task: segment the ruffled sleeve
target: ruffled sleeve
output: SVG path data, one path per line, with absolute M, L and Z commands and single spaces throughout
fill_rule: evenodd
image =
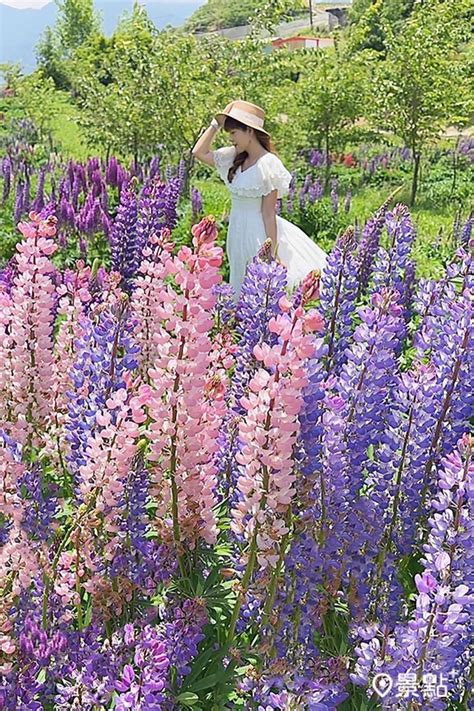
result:
M 224 146 L 213 151 L 213 155 L 216 169 L 221 179 L 227 182 L 227 174 L 229 169 L 233 163 L 236 152 L 235 146 Z
M 259 166 L 261 178 L 261 195 L 264 196 L 276 189 L 278 190 L 278 198 L 281 198 L 288 193 L 292 177 L 291 173 L 287 170 L 280 159 L 275 154 L 269 153 Z

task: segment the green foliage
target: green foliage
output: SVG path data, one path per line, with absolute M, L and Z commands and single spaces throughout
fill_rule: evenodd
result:
M 48 77 L 52 78 L 57 88 L 62 89 L 69 89 L 71 85 L 71 73 L 70 61 L 73 57 L 76 50 L 80 47 L 92 36 L 100 31 L 100 21 L 98 16 L 95 12 L 93 0 L 56 0 L 58 7 L 58 20 L 54 27 L 47 27 L 36 48 L 36 53 L 39 66 Z
M 205 4 L 198 8 L 188 20 L 183 24 L 183 30 L 187 32 L 200 32 L 211 31 L 250 24 L 258 17 L 265 22 L 265 27 L 269 19 L 273 22 L 278 22 L 294 18 L 308 5 L 302 0 L 251 0 L 209 0 Z
M 133 156 L 139 160 L 155 154 L 161 144 L 169 156 L 175 159 L 195 144 L 201 127 L 210 117 L 227 95 L 228 80 L 225 71 L 231 48 L 212 39 L 203 41 L 175 32 L 157 32 L 143 8 L 136 4 L 131 15 L 123 18 L 110 40 L 95 36 L 75 54 L 73 88 L 81 113 L 80 122 L 88 137 L 88 145 L 107 154 L 113 151 L 117 155 Z
M 364 79 L 364 67 L 355 62 L 348 64 L 344 57 L 338 54 L 331 56 L 321 50 L 309 57 L 299 84 L 300 117 L 305 128 L 304 132 L 310 145 L 323 146 L 327 159 L 334 147 L 343 145 L 346 139 L 346 130 L 360 114 L 363 95 L 360 89 Z
M 414 0 L 358 0 L 354 0 L 353 4 L 349 11 L 349 21 L 351 29 L 350 43 L 352 52 L 357 52 L 366 49 L 370 49 L 385 55 L 387 47 L 386 25 L 390 26 L 394 32 L 402 31 L 403 22 L 408 18 L 413 10 Z
M 466 125 L 470 113 L 474 108 L 473 97 L 464 76 L 456 49 L 465 32 L 465 28 L 459 24 L 457 10 L 439 0 L 416 3 L 412 13 L 400 32 L 396 33 L 390 25 L 386 24 L 387 52 L 385 61 L 373 64 L 373 88 L 370 115 L 376 125 L 392 132 L 403 140 L 414 154 L 414 167 L 410 203 L 414 203 L 418 186 L 420 160 L 427 147 L 434 144 L 441 130 L 448 123 Z

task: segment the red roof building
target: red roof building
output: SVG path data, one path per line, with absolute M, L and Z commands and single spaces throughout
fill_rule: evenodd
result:
M 330 47 L 334 46 L 334 42 L 333 38 L 329 37 L 297 36 L 293 37 L 285 38 L 278 37 L 271 40 L 271 46 L 276 49 L 285 47 L 292 51 L 299 49 L 309 49 Z

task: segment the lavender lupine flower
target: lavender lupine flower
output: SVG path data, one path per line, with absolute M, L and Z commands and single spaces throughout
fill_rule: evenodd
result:
M 385 222 L 390 242 L 388 249 L 379 247 L 372 274 L 371 293 L 378 292 L 383 287 L 396 289 L 400 293 L 399 302 L 404 306 L 404 318 L 407 324 L 412 314 L 411 300 L 413 295 L 415 274 L 415 265 L 411 255 L 416 235 L 407 207 L 402 204 L 397 204 L 393 210 L 386 213 Z
M 460 233 L 459 243 L 461 247 L 464 247 L 464 249 L 468 250 L 471 240 L 474 218 L 474 214 L 472 211 L 464 224 Z
M 63 226 L 67 225 L 72 227 L 75 226 L 75 221 L 76 217 L 74 209 L 72 203 L 68 202 L 66 198 L 62 198 L 60 203 L 59 212 L 59 217 L 60 225 Z
M 24 211 L 24 185 L 20 178 L 17 184 L 16 193 L 14 213 L 14 219 L 17 224 L 19 222 Z
M 344 436 L 347 443 L 350 466 L 350 475 L 344 494 L 349 505 L 346 521 L 334 526 L 332 534 L 341 540 L 339 546 L 344 550 L 350 565 L 342 561 L 341 570 L 350 570 L 350 585 L 355 585 L 356 595 L 352 596 L 355 616 L 361 612 L 357 603 L 367 597 L 367 579 L 377 547 L 377 532 L 379 528 L 375 507 L 368 497 L 362 494 L 364 483 L 364 471 L 367 466 L 367 452 L 370 446 L 377 449 L 383 437 L 384 423 L 390 412 L 390 405 L 396 380 L 396 358 L 402 310 L 396 299 L 397 292 L 384 291 L 373 297 L 371 306 L 358 308 L 358 312 L 361 322 L 354 332 L 353 342 L 335 387 L 336 391 L 347 405 L 344 421 Z M 359 532 L 356 541 L 350 532 L 355 530 Z
M 100 170 L 100 161 L 98 157 L 90 157 L 87 162 L 85 169 L 87 176 L 88 180 L 92 183 L 94 171 Z
M 430 446 L 429 458 L 424 473 L 424 482 L 420 505 L 422 510 L 432 482 L 432 471 L 439 463 L 440 456 L 453 448 L 457 440 L 466 429 L 472 414 L 473 396 L 472 389 L 474 364 L 471 356 L 473 335 L 473 255 L 460 248 L 456 254 L 455 260 L 448 266 L 446 277 L 437 288 L 429 288 L 429 296 L 423 297 L 419 292 L 414 304 L 418 311 L 424 310 L 421 326 L 414 338 L 415 351 L 420 358 L 430 357 L 437 374 L 437 391 L 438 399 L 436 413 L 437 423 Z M 454 284 L 454 279 L 462 281 L 459 288 Z
M 380 535 L 380 546 L 377 556 L 377 563 L 371 575 L 370 592 L 366 600 L 370 619 L 390 625 L 394 623 L 400 613 L 400 599 L 396 582 L 398 561 L 405 556 L 412 554 L 417 542 L 417 510 L 422 490 L 424 473 L 429 456 L 430 445 L 436 425 L 437 393 L 436 375 L 433 366 L 416 361 L 409 372 L 399 374 L 393 391 L 390 415 L 387 419 L 381 441 L 368 468 L 366 483 L 370 490 L 371 499 L 377 510 Z
M 177 561 L 170 548 L 164 544 L 160 545 L 157 540 L 147 537 L 148 527 L 148 518 L 146 506 L 149 499 L 149 472 L 140 465 L 131 470 L 124 487 L 124 491 L 121 497 L 121 501 L 117 507 L 120 511 L 119 531 L 117 533 L 123 542 L 120 550 L 116 552 L 109 571 L 112 577 L 125 576 L 141 589 L 145 595 L 151 595 L 155 593 L 158 584 L 170 578 L 177 566 Z
M 76 213 L 79 208 L 79 196 L 82 190 L 81 183 L 81 179 L 79 174 L 75 173 L 74 180 L 71 192 L 70 200 L 74 209 Z
M 115 187 L 117 186 L 118 164 L 117 160 L 113 155 L 109 160 L 106 168 L 105 177 L 106 183 L 111 186 Z
M 294 202 L 296 194 L 296 176 L 294 172 L 292 172 L 292 178 L 290 182 L 289 189 L 286 201 L 286 209 L 289 214 L 293 213 L 294 206 Z
M 151 159 L 150 163 L 149 174 L 149 178 L 154 178 L 157 174 L 159 178 L 160 176 L 160 169 L 161 157 L 159 156 L 155 156 Z
M 357 247 L 356 256 L 358 263 L 358 289 L 356 299 L 358 301 L 367 288 L 373 266 L 374 257 L 377 252 L 382 231 L 384 224 L 385 213 L 387 212 L 389 204 L 388 201 L 383 204 L 367 222 L 363 229 L 361 237 Z
M 178 163 L 177 174 L 177 179 L 179 187 L 179 191 L 180 193 L 185 183 L 187 171 L 186 168 L 186 161 L 182 157 Z
M 192 190 L 191 202 L 192 210 L 192 223 L 196 222 L 199 218 L 203 207 L 202 196 L 199 190 L 193 187 Z
M 326 266 L 321 281 L 321 302 L 320 311 L 325 320 L 328 337 L 328 368 L 332 368 L 337 375 L 347 357 L 346 350 L 350 343 L 354 327 L 354 316 L 358 289 L 357 268 L 357 262 L 354 253 L 356 243 L 353 228 L 348 228 L 338 240 L 328 256 Z
M 77 355 L 71 374 L 74 389 L 69 393 L 70 399 L 68 406 L 67 440 L 70 447 L 70 453 L 67 458 L 72 473 L 77 484 L 79 482 L 80 466 L 86 463 L 87 457 L 86 453 L 88 436 L 96 426 L 95 419 L 98 411 L 104 407 L 105 401 L 112 393 L 125 386 L 123 378 L 126 371 L 135 369 L 137 365 L 136 357 L 137 348 L 131 340 L 130 332 L 131 326 L 127 319 L 126 312 L 122 306 L 105 310 L 99 309 L 97 320 L 94 313 L 81 317 L 82 336 L 77 342 Z
M 165 623 L 165 641 L 167 653 L 170 663 L 176 670 L 178 684 L 191 670 L 190 664 L 198 652 L 198 646 L 205 636 L 202 630 L 209 620 L 205 605 L 201 599 L 187 599 L 182 604 L 171 607 L 173 611 L 171 620 Z
M 310 711 L 333 711 L 348 697 L 348 693 L 344 690 L 347 678 L 344 659 L 340 657 L 326 660 L 321 658 L 312 659 L 307 667 L 301 672 L 293 663 L 278 659 L 272 662 L 262 671 L 255 675 L 250 675 L 239 683 L 239 689 L 244 692 L 254 708 L 258 711 L 277 711 L 293 709 L 306 709 Z
M 11 258 L 0 271 L 0 290 L 4 290 L 6 293 L 10 294 L 13 285 L 13 281 L 15 274 L 15 268 L 16 260 L 13 258 Z
M 236 331 L 240 335 L 239 348 L 236 354 L 235 370 L 231 389 L 232 393 L 233 409 L 242 415 L 245 411 L 240 404 L 240 400 L 258 364 L 253 355 L 254 346 L 263 340 L 271 345 L 277 343 L 277 336 L 268 330 L 268 323 L 271 318 L 281 313 L 278 303 L 281 297 L 286 294 L 286 268 L 274 260 L 267 261 L 261 250 L 262 256 L 256 255 L 247 268 L 236 309 Z
M 392 634 L 385 637 L 384 652 L 382 657 L 380 643 L 375 634 L 372 639 L 373 658 L 366 659 L 363 664 L 357 664 L 352 680 L 356 683 L 366 684 L 372 668 L 396 678 L 403 674 L 410 676 L 411 685 L 397 700 L 392 692 L 383 699 L 383 706 L 390 709 L 404 709 L 411 700 L 438 709 L 446 708 L 446 702 L 459 702 L 468 683 L 469 660 L 472 655 L 472 627 L 474 600 L 470 588 L 472 581 L 472 551 L 474 547 L 474 466 L 473 462 L 474 440 L 466 432 L 458 442 L 455 450 L 444 457 L 438 475 L 438 491 L 431 503 L 430 532 L 424 548 L 423 572 L 414 576 L 418 592 L 415 607 L 409 621 L 397 624 Z M 436 675 L 435 686 L 440 683 L 447 689 L 442 698 L 436 699 L 426 686 L 427 675 Z
M 22 526 L 29 534 L 33 538 L 37 537 L 43 540 L 47 540 L 52 534 L 54 530 L 54 519 L 58 510 L 58 487 L 55 485 L 47 485 L 42 481 L 41 470 L 37 463 L 30 468 L 32 469 L 26 471 L 19 481 L 19 494 L 26 504 L 24 509 L 25 513 L 25 517 L 22 522 Z
M 31 181 L 30 176 L 28 171 L 25 171 L 25 179 L 23 193 L 23 212 L 28 214 L 31 208 Z
M 45 204 L 44 199 L 44 187 L 46 171 L 46 167 L 42 167 L 39 175 L 36 196 L 32 204 L 32 210 L 38 213 L 42 210 Z
M 162 228 L 166 227 L 171 230 L 175 227 L 177 220 L 177 205 L 179 197 L 179 183 L 175 178 L 166 184 L 157 179 L 153 179 L 146 183 L 139 197 L 136 237 L 133 248 L 129 250 L 128 257 L 132 266 L 130 268 L 134 275 L 142 258 L 142 251 L 153 233 L 158 234 Z
M 161 639 L 159 632 L 150 625 L 146 625 L 140 634 L 135 648 L 133 664 L 125 664 L 120 678 L 115 684 L 115 688 L 119 693 L 115 703 L 115 708 L 119 711 L 128 711 L 132 709 L 136 711 L 161 711 L 164 707 L 165 696 L 164 692 L 168 683 L 169 666 L 170 666 L 169 652 L 166 647 L 166 643 Z
M 308 195 L 311 203 L 313 203 L 322 198 L 324 190 L 322 181 L 320 177 L 318 176 L 313 184 L 309 189 Z
M 264 341 L 273 345 L 277 342 L 277 336 L 269 331 L 268 324 L 271 318 L 281 313 L 278 303 L 279 299 L 285 295 L 286 277 L 286 269 L 274 260 L 270 260 L 263 249 L 248 265 L 235 312 L 236 330 L 240 337 L 238 349 L 235 355 L 235 364 L 232 384 L 225 396 L 229 406 L 229 410 L 220 429 L 219 436 L 219 448 L 216 460 L 218 471 L 226 492 L 233 495 L 234 485 L 237 480 L 239 471 L 235 456 L 240 447 L 237 435 L 239 422 L 245 411 L 240 402 L 258 365 L 253 354 L 253 348 L 258 343 Z M 235 296 L 231 290 L 230 295 L 233 300 Z
M 1 171 L 4 179 L 2 195 L 2 204 L 4 204 L 8 198 L 10 193 L 13 175 L 11 159 L 9 157 L 5 157 L 2 162 L 2 169 Z
M 120 202 L 114 222 L 111 229 L 111 238 L 112 268 L 122 274 L 127 283 L 133 277 L 137 266 L 136 261 L 137 227 L 138 206 L 137 201 L 137 197 L 133 188 L 133 184 L 129 183 L 127 187 L 122 190 L 120 197 Z
M 299 192 L 299 206 L 301 210 L 303 210 L 306 202 L 311 183 L 312 178 L 310 173 L 306 173 L 305 179 L 301 188 Z
M 320 150 L 312 150 L 310 153 L 309 161 L 312 166 L 317 167 L 324 165 L 325 159 L 325 154 Z

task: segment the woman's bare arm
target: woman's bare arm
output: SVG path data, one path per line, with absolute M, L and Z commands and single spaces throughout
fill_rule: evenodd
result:
M 276 205 L 278 196 L 278 192 L 276 189 L 262 197 L 262 215 L 267 239 L 271 239 L 272 253 L 274 257 L 277 252 L 277 234 L 276 211 Z
M 206 130 L 196 143 L 192 150 L 192 155 L 206 164 L 213 166 L 215 165 L 213 154 L 211 150 L 211 145 L 217 131 L 211 124 Z M 225 107 L 224 112 L 231 108 L 233 102 L 231 102 Z M 223 124 L 219 121 L 220 125 Z
M 192 150 L 192 155 L 196 157 L 199 160 L 209 165 L 213 166 L 215 165 L 214 160 L 213 153 L 211 149 L 211 145 L 217 131 L 211 124 L 206 130 L 196 143 Z

